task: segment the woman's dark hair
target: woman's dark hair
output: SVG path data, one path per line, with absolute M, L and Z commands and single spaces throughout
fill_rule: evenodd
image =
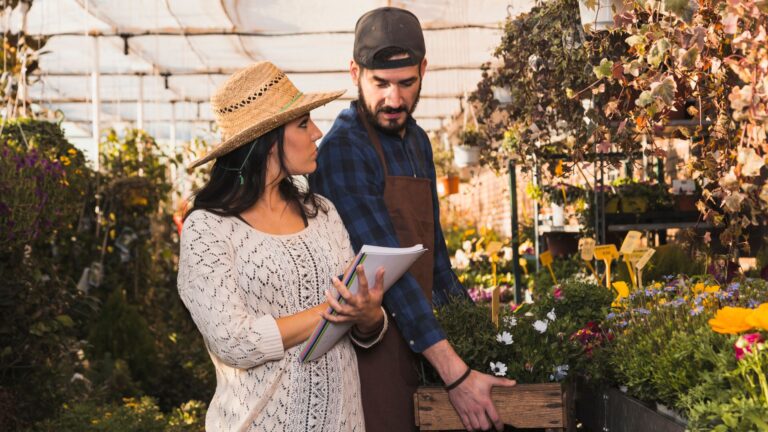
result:
M 277 146 L 278 155 L 281 171 L 287 172 L 284 159 L 284 126 L 280 126 L 264 135 L 216 159 L 211 171 L 209 181 L 193 194 L 193 204 L 185 216 L 185 220 L 194 210 L 205 210 L 221 216 L 237 216 L 255 204 L 264 193 L 266 185 L 266 169 L 270 151 L 273 146 Z M 321 209 L 324 213 L 328 210 L 311 189 L 301 190 L 290 175 L 280 181 L 278 188 L 281 194 L 287 201 L 295 203 L 306 218 L 314 218 Z

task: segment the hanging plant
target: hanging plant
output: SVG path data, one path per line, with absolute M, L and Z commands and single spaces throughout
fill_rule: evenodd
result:
M 635 134 L 691 139 L 692 157 L 688 167 L 690 174 L 702 188 L 703 198 L 697 205 L 707 221 L 725 228 L 720 241 L 732 247 L 739 245 L 746 227 L 763 223 L 768 209 L 768 187 L 765 183 L 766 129 L 768 98 L 768 52 L 765 47 L 768 12 L 764 2 L 747 1 L 729 2 L 700 0 L 689 2 L 630 2 L 626 11 L 615 17 L 616 31 L 630 48 L 619 55 L 600 51 L 594 43 L 591 47 L 600 58 L 594 62 L 594 76 L 601 81 L 600 93 L 607 103 L 601 107 L 605 115 Z M 651 140 L 645 154 L 663 156 L 665 152 Z M 598 44 L 605 36 L 595 38 Z
M 553 154 L 568 153 L 569 159 L 564 167 L 566 174 L 575 162 L 584 160 L 608 132 L 607 121 L 599 121 L 605 114 L 590 107 L 601 105 L 602 93 L 610 83 L 597 82 L 592 72 L 591 56 L 578 15 L 573 13 L 579 7 L 577 0 L 554 0 L 533 8 L 530 12 L 507 21 L 501 43 L 494 54 L 502 65 L 496 69 L 486 64 L 478 88 L 469 98 L 479 106 L 479 119 L 488 141 L 481 147 L 484 163 L 496 170 L 504 170 L 509 159 L 521 161 Z M 621 50 L 624 43 L 620 40 L 609 37 L 603 41 L 605 50 Z M 529 169 L 533 164 L 521 163 L 522 169 Z M 497 99 L 502 94 L 505 100 Z

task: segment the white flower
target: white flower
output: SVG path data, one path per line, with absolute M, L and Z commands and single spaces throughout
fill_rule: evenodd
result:
M 72 377 L 71 378 L 70 382 L 80 381 L 84 381 L 85 379 L 85 378 L 82 374 L 78 373 L 74 373 Z
M 499 343 L 502 343 L 506 345 L 511 345 L 513 342 L 513 338 L 512 336 L 509 332 L 505 331 L 503 333 L 497 334 L 496 339 Z
M 470 263 L 469 257 L 467 255 L 464 250 L 458 249 L 455 254 L 453 266 L 457 269 L 460 270 L 464 269 L 468 267 Z
M 513 316 L 505 316 L 503 319 L 506 326 L 513 327 L 517 325 L 517 318 Z
M 556 317 L 555 310 L 554 308 L 546 315 L 549 320 L 551 321 L 555 321 Z
M 505 376 L 507 372 L 507 367 L 504 363 L 500 362 L 491 362 L 490 364 L 490 368 L 494 375 L 499 376 Z
M 525 298 L 524 302 L 527 304 L 533 304 L 534 302 L 532 296 L 532 294 L 530 290 L 526 290 L 525 293 Z
M 469 240 L 465 240 L 462 245 L 462 249 L 466 252 L 468 253 L 472 251 L 472 242 Z
M 505 247 L 503 248 L 502 249 L 503 255 L 503 259 L 506 261 L 512 261 L 513 257 L 513 251 L 511 247 Z
M 548 327 L 547 321 L 542 320 L 538 320 L 533 323 L 533 325 L 534 329 L 543 334 L 547 329 Z

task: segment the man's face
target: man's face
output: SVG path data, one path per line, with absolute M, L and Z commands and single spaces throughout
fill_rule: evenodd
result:
M 423 74 L 426 67 L 426 59 L 421 65 L 417 65 L 393 69 L 363 69 L 353 61 L 351 68 L 352 79 L 358 84 L 359 102 L 363 108 L 368 119 L 376 127 L 386 133 L 393 134 L 401 134 L 405 127 L 408 115 L 413 113 L 418 104 Z

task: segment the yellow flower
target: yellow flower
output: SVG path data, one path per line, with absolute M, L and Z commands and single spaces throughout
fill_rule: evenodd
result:
M 697 283 L 692 289 L 693 294 L 708 293 L 714 293 L 720 290 L 720 286 L 714 285 L 705 286 L 705 284 L 700 282 L 701 283 Z
M 658 301 L 658 305 L 662 305 L 667 303 L 667 302 L 666 298 L 660 298 Z
M 71 148 L 68 150 L 68 154 L 72 156 L 74 156 L 78 153 L 77 152 L 74 148 Z
M 653 288 L 655 289 L 659 289 L 663 288 L 663 284 L 660 283 L 660 282 L 656 282 L 653 284 Z
M 764 330 L 768 330 L 768 303 L 763 303 L 756 308 L 746 319 L 747 323 L 754 328 Z
M 62 156 L 59 158 L 63 165 L 65 166 L 69 166 L 71 163 L 71 161 L 69 157 L 65 156 Z
M 737 334 L 751 329 L 753 327 L 746 321 L 754 311 L 751 309 L 739 307 L 730 307 L 726 306 L 716 312 L 715 316 L 711 319 L 708 322 L 713 331 L 723 334 Z

